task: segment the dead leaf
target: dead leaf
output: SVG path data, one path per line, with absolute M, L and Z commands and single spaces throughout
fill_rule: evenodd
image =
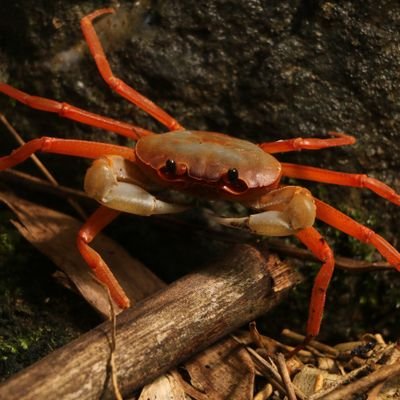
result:
M 149 385 L 144 387 L 138 400 L 161 400 L 165 399 L 172 400 L 186 400 L 186 396 L 184 391 L 178 380 L 172 374 L 168 373 L 158 378 Z
M 231 338 L 227 338 L 204 351 L 193 360 L 186 363 L 185 366 L 190 376 L 192 385 L 211 399 L 249 400 L 253 398 L 255 370 L 251 357 L 241 344 Z
M 20 233 L 34 246 L 54 262 L 69 278 L 87 301 L 104 316 L 109 316 L 109 302 L 107 294 L 102 285 L 96 280 L 78 252 L 76 245 L 76 236 L 82 224 L 81 222 L 74 218 L 62 213 L 20 198 L 8 192 L 0 192 L 0 201 L 4 202 L 17 216 L 17 220 L 12 221 Z M 94 242 L 94 246 L 104 258 L 133 303 L 142 299 L 160 289 L 164 285 L 160 279 L 138 261 L 134 259 L 118 244 L 104 235 L 99 235 Z
M 301 371 L 295 376 L 293 380 L 293 384 L 299 389 L 307 396 L 310 396 L 320 391 L 328 389 L 336 385 L 344 379 L 340 374 L 332 374 L 324 370 L 317 368 L 311 366 L 305 365 Z

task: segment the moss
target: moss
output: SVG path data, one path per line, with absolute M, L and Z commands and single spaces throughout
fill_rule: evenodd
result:
M 0 379 L 3 379 L 46 355 L 55 349 L 70 341 L 97 324 L 99 320 L 92 310 L 78 297 L 56 284 L 51 276 L 56 267 L 25 241 L 8 221 L 12 216 L 12 212 L 0 210 Z

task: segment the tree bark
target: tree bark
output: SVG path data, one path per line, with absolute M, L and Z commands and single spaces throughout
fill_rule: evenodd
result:
M 182 278 L 161 291 L 118 316 L 116 331 L 116 366 L 121 392 L 125 395 L 155 378 L 232 331 L 262 314 L 279 302 L 287 291 L 298 281 L 298 277 L 289 267 L 272 256 L 266 258 L 251 246 L 238 246 L 229 256 L 204 269 Z M 111 348 L 111 324 L 107 321 L 73 342 L 54 352 L 37 363 L 15 375 L 0 386 L 0 399 L 76 399 L 111 398 L 112 394 L 108 368 Z

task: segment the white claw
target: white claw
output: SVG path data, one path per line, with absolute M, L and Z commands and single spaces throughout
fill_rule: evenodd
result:
M 88 170 L 85 177 L 84 187 L 87 194 L 102 204 L 110 208 L 121 211 L 137 215 L 146 216 L 157 214 L 162 214 L 175 213 L 185 211 L 186 207 L 161 201 L 141 187 L 134 183 L 137 179 L 137 172 L 133 178 L 129 173 L 133 165 L 121 162 L 120 157 L 116 157 L 108 156 L 94 161 L 92 165 Z M 131 176 L 131 182 L 127 182 Z
M 218 223 L 225 225 L 246 229 L 258 234 L 268 236 L 286 236 L 291 235 L 302 229 L 312 226 L 314 224 L 316 213 L 316 207 L 312 196 L 309 191 L 303 188 L 292 186 L 288 186 L 268 193 L 264 198 L 258 200 L 257 205 L 262 211 L 243 218 L 217 218 Z

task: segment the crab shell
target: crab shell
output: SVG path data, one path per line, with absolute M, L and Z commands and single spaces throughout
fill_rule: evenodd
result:
M 281 165 L 274 157 L 264 151 L 258 146 L 250 142 L 219 133 L 199 131 L 174 131 L 168 133 L 145 136 L 138 140 L 135 149 L 138 165 L 145 174 L 160 185 L 210 197 L 222 197 L 226 199 L 251 200 L 272 189 L 278 185 L 281 175 Z M 167 166 L 168 160 L 173 161 L 176 167 L 174 173 L 169 173 Z M 232 182 L 228 175 L 231 169 L 236 169 L 238 177 Z

